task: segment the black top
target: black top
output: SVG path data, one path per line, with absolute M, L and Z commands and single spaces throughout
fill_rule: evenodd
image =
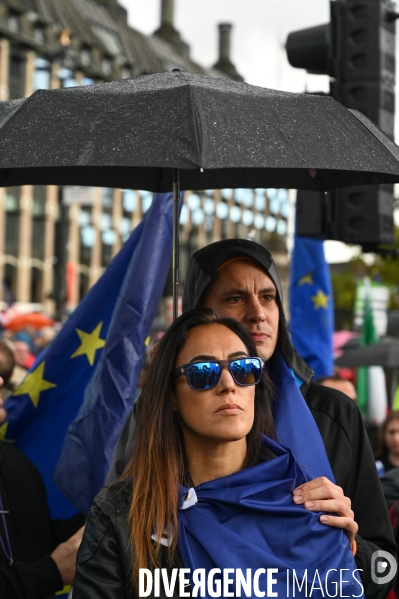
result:
M 51 519 L 47 501 L 45 486 L 38 470 L 22 452 L 8 443 L 0 442 L 0 490 L 4 511 L 9 511 L 5 518 L 15 563 L 11 566 L 0 545 L 0 597 L 6 599 L 45 599 L 63 588 L 63 583 L 58 569 L 50 554 L 57 545 L 67 540 L 83 523 L 80 515 L 65 521 Z M 0 533 L 7 549 L 7 543 L 2 519 L 0 514 Z

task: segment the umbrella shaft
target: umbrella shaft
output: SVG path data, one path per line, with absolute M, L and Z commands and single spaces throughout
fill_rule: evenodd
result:
M 172 258 L 173 280 L 173 321 L 178 317 L 178 301 L 179 293 L 178 295 L 179 273 L 179 212 L 180 190 L 180 176 L 179 169 L 174 169 L 173 174 L 173 254 Z

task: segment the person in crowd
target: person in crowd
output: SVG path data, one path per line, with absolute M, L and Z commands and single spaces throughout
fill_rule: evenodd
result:
M 381 476 L 393 469 L 399 467 L 399 411 L 392 411 L 381 425 L 378 431 L 378 443 L 376 455 L 376 462 L 377 468 Z
M 286 409 L 298 410 L 304 408 L 312 417 L 308 424 L 309 432 L 315 428 L 324 445 L 332 472 L 330 479 L 319 476 L 295 490 L 292 501 L 300 505 L 311 500 L 317 509 L 323 510 L 329 502 L 339 498 L 352 508 L 352 519 L 359 527 L 356 537 L 358 552 L 368 564 L 375 550 L 381 549 L 395 554 L 396 550 L 384 500 L 361 415 L 355 402 L 336 390 L 312 382 L 313 372 L 297 353 L 291 342 L 283 309 L 282 290 L 278 271 L 271 255 L 264 247 L 252 241 L 241 239 L 228 239 L 211 244 L 196 252 L 191 259 L 188 267 L 183 298 L 183 312 L 201 306 L 210 307 L 220 316 L 233 317 L 246 326 L 255 342 L 259 355 L 267 362 L 266 366 L 274 383 L 288 367 L 289 374 L 283 380 L 297 383 L 291 390 L 291 400 Z M 135 420 L 132 412 L 120 436 L 107 482 L 115 481 L 122 473 L 131 456 L 135 440 Z M 384 598 L 392 583 L 377 585 L 366 575 L 365 584 L 369 597 Z M 306 434 L 299 440 L 304 447 L 309 443 Z M 353 526 L 347 518 L 342 525 Z M 279 438 L 283 441 L 284 427 Z
M 5 401 L 9 396 L 16 388 L 24 378 L 27 373 L 27 369 L 17 364 L 16 359 L 16 351 L 14 343 L 9 337 L 5 337 L 1 340 L 2 344 L 6 345 L 12 352 L 12 359 L 13 365 L 11 378 L 9 378 L 7 383 L 3 386 L 2 391 L 2 396 Z M 3 358 L 5 354 L 3 351 Z
M 6 599 L 45 599 L 52 597 L 66 585 L 71 584 L 74 576 L 76 560 L 76 553 L 82 537 L 84 519 L 80 514 L 68 520 L 51 520 L 45 487 L 40 473 L 28 458 L 12 444 L 0 441 L 0 597 Z M 12 374 L 14 355 L 6 343 L 0 341 L 0 387 L 7 383 Z M 0 395 L 0 427 L 5 420 L 7 415 Z
M 28 333 L 22 331 L 15 334 L 12 339 L 15 351 L 15 356 L 16 364 L 22 368 L 28 370 L 33 364 L 35 357 L 31 351 L 31 339 Z
M 330 376 L 321 377 L 315 381 L 315 383 L 331 388 L 339 390 L 350 398 L 355 401 L 357 400 L 357 396 L 356 389 L 352 382 L 344 378 L 338 374 L 334 374 Z
M 354 560 L 356 527 L 346 502 L 338 497 L 329 502 L 328 511 L 340 515 L 321 515 L 313 504 L 298 505 L 292 504 L 292 491 L 310 479 L 292 453 L 277 442 L 272 412 L 273 386 L 265 371 L 254 340 L 246 328 L 235 319 L 217 316 L 211 309 L 189 310 L 173 323 L 160 342 L 150 365 L 137 408 L 137 440 L 122 481 L 101 492 L 90 511 L 82 543 L 78 553 L 73 599 L 125 599 L 139 596 L 140 569 L 165 568 L 170 580 L 173 568 L 184 567 L 194 571 L 203 567 L 208 573 L 215 568 L 239 568 L 245 574 L 248 567 L 254 573 L 262 568 L 277 568 L 274 591 L 279 596 L 286 596 L 287 572 L 308 569 L 310 578 L 317 569 L 323 585 L 339 580 L 332 572 L 345 568 L 350 581 L 343 583 L 342 596 L 362 596 L 360 578 L 350 575 L 357 569 Z M 259 581 L 261 595 L 269 588 L 264 575 Z M 324 591 L 313 591 L 313 597 L 325 597 Z M 173 596 L 178 597 L 180 584 L 176 584 Z M 325 573 L 330 569 L 329 583 Z
M 14 375 L 16 367 L 15 354 L 13 350 L 12 341 L 0 339 L 0 371 L 4 380 L 1 390 L 2 399 L 5 400 L 9 397 L 16 387 L 12 379 Z M 0 414 L 0 423 L 3 420 Z
M 54 339 L 56 335 L 56 332 L 53 326 L 44 326 L 34 332 L 33 339 L 33 354 L 36 356 L 47 347 Z

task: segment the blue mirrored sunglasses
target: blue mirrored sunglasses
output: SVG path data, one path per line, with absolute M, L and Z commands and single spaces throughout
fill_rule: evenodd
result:
M 260 357 L 247 357 L 238 359 L 211 361 L 204 361 L 186 364 L 181 366 L 174 371 L 173 375 L 175 379 L 185 374 L 189 386 L 194 390 L 206 390 L 211 389 L 216 386 L 220 379 L 223 368 L 227 368 L 236 384 L 242 386 L 249 386 L 257 384 L 261 379 L 264 362 Z

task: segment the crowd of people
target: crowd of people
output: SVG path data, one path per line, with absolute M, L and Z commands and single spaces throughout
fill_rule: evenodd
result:
M 375 581 L 371 563 L 376 550 L 397 556 L 394 535 L 375 460 L 352 389 L 336 376 L 313 383 L 313 372 L 292 346 L 285 318 L 279 274 L 270 252 L 255 242 L 238 239 L 216 242 L 195 253 L 189 263 L 183 299 L 183 315 L 172 324 L 152 353 L 141 392 L 119 438 L 107 485 L 93 503 L 78 552 L 72 599 L 126 599 L 139 596 L 140 570 L 164 568 L 170 578 L 174 568 L 205 570 L 277 568 L 276 588 L 285 597 L 286 571 L 319 573 L 321 590 L 312 592 L 314 597 L 325 596 L 326 571 L 357 571 L 352 582 L 341 586 L 341 596 L 383 599 L 393 589 L 394 580 Z M 0 597 L 44 599 L 72 580 L 76 550 L 82 534 L 82 517 L 64 522 L 51 521 L 37 470 L 16 448 L 0 442 L 0 448 L 10 469 L 0 467 L 0 510 L 5 512 L 0 519 Z M 392 416 L 383 427 L 379 458 L 388 475 L 389 467 L 399 466 L 399 419 Z M 41 500 L 24 505 L 18 487 L 24 484 L 24 469 L 32 478 L 32 490 Z M 6 358 L 8 341 L 0 344 L 0 372 L 8 385 L 12 372 Z M 16 523 L 14 501 L 19 501 L 28 518 Z M 62 553 L 70 567 L 67 574 L 59 558 Z M 191 577 L 186 584 L 191 588 L 199 582 Z M 172 596 L 183 596 L 178 583 Z M 259 589 L 266 591 L 266 581 L 258 580 Z

